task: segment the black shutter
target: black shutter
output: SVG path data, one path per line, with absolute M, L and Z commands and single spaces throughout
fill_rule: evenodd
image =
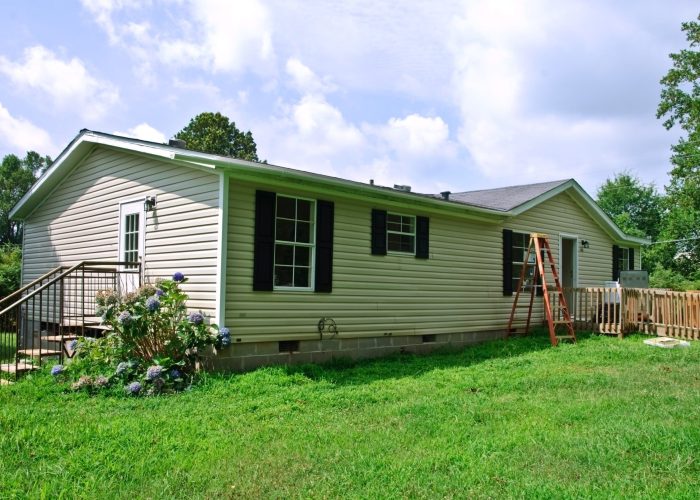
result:
M 386 240 L 387 212 L 383 210 L 373 209 L 371 216 L 371 253 L 374 255 L 386 255 L 387 251 Z
M 276 193 L 263 191 L 256 191 L 255 215 L 254 254 L 253 279 L 253 291 L 269 291 L 273 290 L 273 265 L 275 236 L 274 232 L 275 228 Z
M 334 203 L 329 201 L 317 200 L 316 236 L 315 280 L 315 286 L 314 291 L 328 293 L 332 291 L 333 240 L 334 216 Z
M 612 280 L 616 281 L 619 277 L 619 273 L 620 269 L 619 270 L 620 247 L 616 245 L 613 245 L 612 250 Z
M 513 235 L 513 230 L 503 229 L 503 296 L 510 296 L 513 294 L 512 273 L 512 263 L 513 265 L 512 257 Z
M 416 219 L 416 258 L 429 259 L 429 217 L 417 216 Z
M 635 268 L 634 254 L 634 250 L 633 248 L 629 248 L 629 270 L 634 270 Z

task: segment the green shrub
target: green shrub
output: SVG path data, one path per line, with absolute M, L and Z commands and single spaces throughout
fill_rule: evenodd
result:
M 7 296 L 16 290 L 20 287 L 21 271 L 21 262 L 22 256 L 21 247 L 7 244 L 0 246 L 0 298 Z

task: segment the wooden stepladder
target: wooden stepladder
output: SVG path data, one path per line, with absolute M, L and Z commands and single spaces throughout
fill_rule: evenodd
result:
M 528 268 L 535 266 L 534 274 L 530 288 L 531 293 L 525 333 L 528 333 L 531 320 L 537 281 L 540 277 L 544 300 L 545 312 L 549 330 L 550 340 L 553 346 L 557 346 L 560 340 L 569 340 L 576 342 L 572 320 L 560 282 L 547 235 L 536 233 L 530 233 L 530 240 L 522 268 L 508 325 L 509 336 L 513 329 L 513 324 L 520 295 L 525 285 Z M 556 309 L 553 313 L 551 301 L 547 288 L 544 263 L 544 259 L 548 260 L 557 293 Z M 534 251 L 534 259 L 530 258 Z

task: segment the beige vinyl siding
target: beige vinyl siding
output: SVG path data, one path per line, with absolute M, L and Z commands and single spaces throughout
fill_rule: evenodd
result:
M 321 317 L 334 318 L 342 337 L 359 337 L 501 330 L 506 328 L 513 298 L 502 295 L 502 228 L 525 232 L 542 232 L 550 234 L 554 256 L 558 260 L 558 234 L 576 235 L 590 241 L 590 248 L 579 253 L 579 285 L 598 286 L 611 277 L 612 239 L 566 194 L 561 194 L 518 216 L 501 223 L 482 223 L 402 209 L 400 213 L 430 216 L 430 259 L 424 260 L 404 255 L 375 256 L 370 254 L 371 208 L 386 209 L 381 204 L 342 198 L 335 199 L 333 290 L 332 294 L 286 291 L 252 292 L 252 278 L 255 189 L 267 189 L 284 195 L 320 198 L 312 192 L 294 191 L 231 182 L 229 199 L 228 260 L 226 324 L 240 342 L 288 339 L 311 339 L 319 337 L 315 326 Z M 537 300 L 536 318 L 542 319 L 541 299 Z
M 578 285 L 582 287 L 592 287 L 603 286 L 603 282 L 612 279 L 612 251 L 613 241 L 607 233 L 591 218 L 584 211 L 567 193 L 562 193 L 541 204 L 506 222 L 503 227 L 519 232 L 540 232 L 548 235 L 554 258 L 559 261 L 559 241 L 560 235 L 575 237 L 589 242 L 589 249 L 583 249 L 578 244 Z M 639 251 L 635 248 L 635 260 Z
M 216 279 L 219 175 L 101 147 L 97 147 L 69 174 L 54 191 L 25 221 L 23 276 L 25 284 L 57 265 L 71 265 L 83 260 L 97 260 L 114 261 L 118 259 L 119 203 L 142 199 L 147 195 L 155 195 L 157 200 L 156 210 L 146 215 L 145 272 L 147 281 L 170 276 L 176 271 L 182 271 L 189 279 L 185 289 L 191 298 L 189 305 L 191 309 L 200 309 L 208 315 L 214 315 L 216 303 Z
M 331 294 L 288 291 L 252 292 L 252 281 L 255 187 L 232 182 L 230 186 L 227 295 L 227 324 L 234 337 L 247 341 L 275 340 L 285 338 L 317 338 L 316 324 L 321 317 L 333 317 L 342 336 L 401 335 L 474 331 L 502 328 L 503 307 L 493 301 L 501 302 L 501 234 L 498 225 L 469 222 L 456 218 L 430 217 L 430 260 L 418 259 L 410 255 L 375 256 L 370 254 L 371 208 L 387 208 L 374 203 L 345 199 L 335 199 L 333 290 Z M 312 193 L 277 189 L 278 194 L 318 198 Z M 410 209 L 402 209 L 401 213 L 412 215 Z M 417 211 L 414 215 L 431 215 Z

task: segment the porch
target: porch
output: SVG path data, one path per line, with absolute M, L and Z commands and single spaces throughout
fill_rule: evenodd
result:
M 570 309 L 575 329 L 593 331 L 598 333 L 622 336 L 627 333 L 639 332 L 688 340 L 700 340 L 700 291 L 680 292 L 658 289 L 616 288 L 600 288 L 565 288 L 563 291 Z M 555 291 L 549 293 L 554 306 L 558 300 L 558 295 Z

